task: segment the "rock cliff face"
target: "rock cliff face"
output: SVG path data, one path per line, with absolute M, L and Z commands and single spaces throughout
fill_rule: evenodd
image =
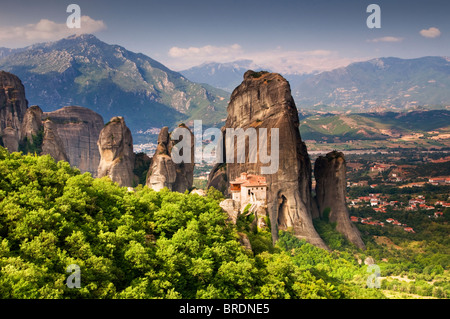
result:
M 176 169 L 175 164 L 172 160 L 170 155 L 173 145 L 172 141 L 170 139 L 169 131 L 168 127 L 163 127 L 160 132 L 158 139 L 158 143 L 157 148 L 153 157 L 151 166 L 148 172 L 146 185 L 154 190 L 159 191 L 165 187 L 171 190 L 174 183 L 176 179 Z
M 58 134 L 56 125 L 50 120 L 46 120 L 43 125 L 44 125 L 44 133 L 42 145 L 42 155 L 48 154 L 56 161 L 65 161 L 69 162 L 67 154 L 62 141 Z
M 311 164 L 305 145 L 300 138 L 298 112 L 291 94 L 289 83 L 279 74 L 263 72 L 254 72 L 250 70 L 245 73 L 243 82 L 233 91 L 227 111 L 228 115 L 225 126 L 222 130 L 226 135 L 226 128 L 245 129 L 252 127 L 258 131 L 262 128 L 266 128 L 268 133 L 266 141 L 268 152 L 272 149 L 270 133 L 273 128 L 279 128 L 279 170 L 272 174 L 264 174 L 268 187 L 267 204 L 272 227 L 271 231 L 275 241 L 278 237 L 278 230 L 293 229 L 296 236 L 322 248 L 328 248 L 313 227 L 311 212 L 313 203 L 311 197 Z M 261 167 L 269 165 L 261 162 L 259 156 L 256 163 L 250 163 L 247 155 L 245 163 L 227 163 L 226 167 L 227 181 L 234 180 L 243 172 L 261 175 Z M 210 177 L 217 176 L 217 172 L 212 171 Z M 251 145 L 249 149 L 258 147 L 255 145 Z M 245 150 L 248 155 L 248 143 Z
M 194 151 L 194 142 L 195 144 L 194 136 L 190 129 L 184 124 L 181 124 L 177 127 L 183 128 L 188 130 L 191 137 L 190 140 L 190 146 L 191 156 L 189 164 L 183 162 L 175 165 L 176 167 L 176 179 L 174 184 L 171 190 L 183 193 L 187 190 L 191 189 L 193 184 L 195 162 Z M 182 140 L 173 140 L 174 146 Z
M 314 167 L 314 174 L 316 181 L 316 195 L 319 212 L 322 218 L 330 221 L 328 222 L 336 223 L 336 230 L 340 232 L 351 242 L 361 249 L 365 249 L 365 246 L 357 229 L 350 221 L 345 199 L 346 193 L 346 164 L 344 156 L 341 152 L 329 152 L 326 156 L 320 156 L 316 159 Z
M 97 144 L 101 131 L 104 125 L 103 118 L 95 112 L 86 108 L 77 106 L 68 106 L 52 112 L 45 112 L 43 115 L 43 120 L 50 120 L 54 125 L 55 134 L 59 136 L 62 143 L 62 148 L 64 149 L 70 164 L 77 167 L 83 172 L 90 172 L 93 176 L 97 176 L 97 171 L 100 161 L 100 153 Z
M 227 177 L 226 164 L 222 163 L 218 164 L 216 164 L 211 171 L 208 177 L 207 190 L 211 187 L 213 187 L 221 192 L 227 197 L 228 195 L 228 181 Z
M 179 127 L 188 129 L 191 135 L 191 159 L 190 163 L 174 163 L 171 156 L 172 149 L 179 141 L 171 139 L 168 127 L 163 127 L 158 137 L 158 145 L 152 160 L 151 166 L 148 172 L 146 185 L 154 190 L 158 191 L 166 187 L 171 190 L 179 192 L 184 192 L 192 187 L 193 182 L 194 160 L 194 140 L 192 132 L 182 123 Z
M 125 123 L 123 117 L 113 117 L 105 126 L 101 132 L 98 141 L 98 148 L 101 158 L 98 168 L 98 177 L 108 176 L 115 182 L 116 182 L 121 186 L 133 187 L 136 182 L 136 178 L 133 172 L 134 168 L 135 156 L 133 152 L 133 141 L 131 132 Z
M 0 138 L 4 147 L 8 149 L 11 152 L 18 151 L 21 137 L 21 130 L 22 122 L 28 106 L 28 102 L 25 97 L 25 90 L 22 83 L 18 77 L 8 72 L 0 71 Z
M 57 160 L 66 160 L 73 166 L 77 167 L 83 172 L 89 172 L 96 176 L 98 165 L 100 161 L 100 156 L 97 146 L 97 142 L 100 132 L 104 125 L 102 117 L 96 113 L 84 107 L 70 106 L 51 112 L 45 113 L 37 106 L 28 107 L 28 102 L 25 97 L 24 86 L 18 77 L 10 73 L 0 71 L 0 143 L 10 151 L 18 151 L 20 146 L 35 144 L 34 138 L 39 136 L 41 145 L 37 148 L 42 150 L 42 154 L 49 154 Z
M 33 139 L 37 136 L 39 132 L 42 128 L 42 120 L 43 112 L 39 106 L 34 105 L 27 109 L 23 119 L 21 131 L 22 131 L 22 139 L 27 139 L 31 143 L 33 143 Z

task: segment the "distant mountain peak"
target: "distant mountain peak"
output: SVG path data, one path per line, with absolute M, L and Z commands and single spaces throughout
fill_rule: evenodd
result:
M 224 118 L 229 93 L 189 81 L 179 73 L 169 69 L 162 64 L 145 55 L 132 52 L 121 46 L 105 43 L 92 34 L 80 34 L 67 37 L 57 41 L 32 45 L 19 51 L 0 50 L 0 69 L 16 74 L 23 81 L 29 98 L 32 103 L 38 105 L 45 111 L 52 111 L 63 106 L 77 104 L 94 110 L 106 118 L 121 115 L 125 117 L 129 127 L 134 130 L 176 125 L 179 120 L 187 122 L 194 115 L 206 124 L 215 124 Z
M 71 35 L 64 39 L 72 40 L 72 39 L 89 40 L 98 40 L 98 38 L 92 34 L 75 34 Z
M 242 79 L 245 72 L 250 69 L 261 70 L 252 60 L 244 59 L 223 63 L 217 62 L 207 62 L 179 72 L 192 81 L 199 83 L 206 83 L 215 87 L 231 92 L 242 82 Z

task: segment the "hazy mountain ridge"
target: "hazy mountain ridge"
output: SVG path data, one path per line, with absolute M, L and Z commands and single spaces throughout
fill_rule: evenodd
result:
M 189 121 L 195 113 L 196 119 L 201 119 L 207 124 L 213 124 L 225 117 L 229 94 L 221 90 L 191 82 L 179 73 L 169 69 L 162 64 L 143 54 L 131 52 L 120 46 L 106 44 L 92 35 L 70 36 L 57 42 L 38 44 L 22 49 L 10 51 L 4 49 L 0 52 L 5 52 L 0 59 L 0 69 L 13 73 L 22 78 L 30 103 L 39 105 L 46 111 L 51 111 L 67 105 L 79 105 L 87 107 L 99 113 L 105 118 L 123 114 L 132 130 L 167 125 L 171 126 L 180 121 Z
M 195 82 L 202 83 L 206 83 L 210 85 L 224 90 L 231 93 L 242 81 L 244 73 L 250 69 L 256 72 L 264 70 L 264 71 L 273 72 L 270 68 L 265 68 L 256 64 L 251 60 L 239 60 L 225 63 L 211 62 L 205 63 L 179 72 L 189 79 Z M 292 89 L 298 87 L 303 81 L 318 73 L 314 72 L 313 73 L 297 74 L 282 74 L 289 82 Z M 293 91 L 294 94 L 299 93 Z
M 346 110 L 362 111 L 372 109 L 387 110 L 412 108 L 420 106 L 431 107 L 450 105 L 450 60 L 446 57 L 424 57 L 413 59 L 404 59 L 389 57 L 373 59 L 368 61 L 353 63 L 345 67 L 321 73 L 305 80 L 295 89 L 297 106 L 301 108 L 308 108 L 319 105 L 325 105 Z
M 292 94 L 299 109 L 312 109 L 324 111 L 343 111 L 362 112 L 416 109 L 420 107 L 433 108 L 441 108 L 450 104 L 450 59 L 446 57 L 424 57 L 413 59 L 403 59 L 391 57 L 388 57 L 353 63 L 347 66 L 324 72 L 314 72 L 306 74 L 282 74 L 290 83 Z M 254 67 L 253 61 L 248 60 L 225 63 L 206 63 L 181 72 L 189 79 L 222 88 L 230 92 L 239 84 L 246 69 Z
M 243 74 L 250 69 L 255 68 L 255 70 L 259 70 L 260 68 L 254 66 L 253 60 L 240 60 L 232 62 L 226 63 L 208 62 L 179 72 L 192 81 L 199 83 L 206 83 L 210 85 L 227 91 L 228 92 L 232 92 L 242 81 Z

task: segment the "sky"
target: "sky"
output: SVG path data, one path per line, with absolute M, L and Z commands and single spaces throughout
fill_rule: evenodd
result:
M 229 62 L 242 59 L 251 59 L 257 65 L 281 73 L 300 73 L 325 70 L 347 65 L 352 62 L 390 56 L 409 58 L 425 56 L 450 56 L 450 0 L 444 0 L 307 0 L 221 0 L 166 0 L 162 1 L 112 0 L 18 0 L 10 1 L 0 0 L 0 47 L 17 48 L 40 42 L 55 41 L 75 33 L 91 33 L 107 43 L 120 45 L 131 51 L 143 53 L 177 71 L 207 62 Z M 69 15 L 66 8 L 70 4 L 78 4 L 81 10 L 81 29 L 69 29 L 65 23 Z M 380 9 L 380 28 L 368 28 L 366 19 L 373 13 L 366 10 L 370 4 L 377 4 Z

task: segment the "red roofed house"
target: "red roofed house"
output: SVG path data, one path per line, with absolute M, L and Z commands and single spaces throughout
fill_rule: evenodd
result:
M 424 204 L 426 203 L 425 199 L 421 199 L 420 198 L 416 199 L 413 199 L 409 200 L 409 204 L 411 205 L 420 204 Z
M 232 195 L 233 200 L 240 203 L 241 211 L 250 203 L 253 204 L 259 204 L 266 205 L 267 187 L 266 178 L 258 175 L 249 174 L 245 173 L 241 173 L 240 177 L 236 178 L 235 180 L 230 182 L 230 191 Z

